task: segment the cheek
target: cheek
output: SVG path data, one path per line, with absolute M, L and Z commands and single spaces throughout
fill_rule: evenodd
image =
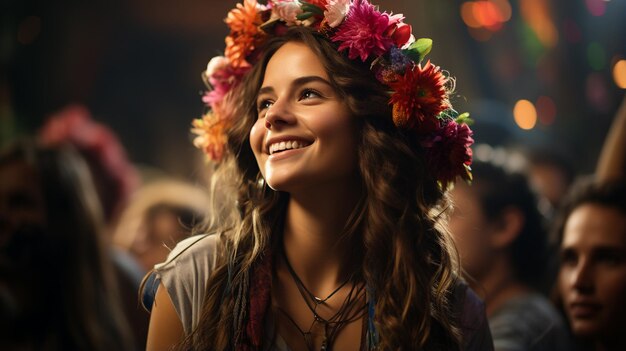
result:
M 621 269 L 610 272 L 606 272 L 603 274 L 598 275 L 598 290 L 605 298 L 607 303 L 617 307 L 620 306 L 623 313 L 626 308 L 626 300 L 624 300 L 624 296 L 626 296 L 626 266 L 622 266 Z
M 262 152 L 263 139 L 265 135 L 265 128 L 263 124 L 262 120 L 258 119 L 250 130 L 249 139 L 250 145 L 253 152 L 258 162 Z
M 569 281 L 569 277 L 571 273 L 568 267 L 561 265 L 558 272 L 557 277 L 557 282 L 556 280 L 557 287 L 559 294 L 561 297 L 565 297 L 568 293 L 569 291 L 569 287 L 567 282 Z

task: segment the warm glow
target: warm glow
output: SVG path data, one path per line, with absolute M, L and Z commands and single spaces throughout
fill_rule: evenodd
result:
M 470 2 L 466 2 L 461 5 L 461 16 L 463 20 L 468 27 L 475 28 L 479 28 L 481 27 L 481 23 L 474 17 L 473 10 L 473 4 L 475 3 Z
M 478 0 L 476 1 L 470 1 L 462 3 L 460 10 L 462 19 L 468 27 L 476 29 L 487 29 L 492 32 L 496 32 L 502 29 L 504 23 L 511 19 L 511 6 L 508 0 Z M 480 38 L 486 37 L 485 35 Z
M 550 48 L 556 46 L 558 39 L 558 33 L 553 20 L 553 16 L 548 3 L 546 0 L 525 0 L 520 2 L 520 11 L 523 19 L 533 31 L 543 46 Z
M 512 9 L 510 4 L 508 0 L 492 0 L 492 1 L 499 11 L 501 18 L 502 22 L 506 22 L 510 20 L 512 15 Z
M 534 105 L 530 101 L 526 100 L 520 100 L 515 104 L 513 112 L 515 121 L 519 128 L 526 130 L 530 130 L 536 125 L 537 119 L 537 113 Z
M 613 70 L 613 77 L 615 82 L 618 87 L 622 89 L 626 89 L 626 60 L 622 59 L 623 60 L 620 60 L 614 65 Z

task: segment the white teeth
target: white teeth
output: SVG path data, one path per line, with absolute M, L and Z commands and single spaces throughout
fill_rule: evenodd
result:
M 285 141 L 281 142 L 278 142 L 271 145 L 270 144 L 269 151 L 270 155 L 279 151 L 281 151 L 291 149 L 298 149 L 307 146 L 307 144 L 297 141 L 289 141 L 283 142 Z

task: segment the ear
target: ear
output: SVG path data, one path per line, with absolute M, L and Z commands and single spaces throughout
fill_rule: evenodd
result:
M 520 209 L 513 207 L 508 207 L 503 210 L 491 236 L 491 246 L 495 249 L 503 249 L 510 245 L 517 237 L 522 229 L 526 218 Z

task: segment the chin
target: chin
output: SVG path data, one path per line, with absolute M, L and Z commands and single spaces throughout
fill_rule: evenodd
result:
M 577 338 L 586 339 L 594 339 L 599 337 L 603 330 L 601 326 L 596 323 L 587 321 L 576 321 L 572 323 L 572 332 Z

